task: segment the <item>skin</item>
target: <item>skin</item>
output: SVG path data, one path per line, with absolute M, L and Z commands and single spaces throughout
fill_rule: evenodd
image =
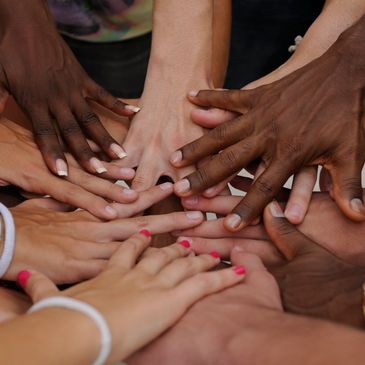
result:
M 198 303 L 168 332 L 127 360 L 129 365 L 169 363 L 181 364 L 259 364 L 263 363 L 273 365 L 290 363 L 315 365 L 327 363 L 340 364 L 351 360 L 351 364 L 361 364 L 365 353 L 362 344 L 364 333 L 344 326 L 320 320 L 284 313 L 277 284 L 273 276 L 268 272 L 260 259 L 256 255 L 233 249 L 231 259 L 234 265 L 244 265 L 247 270 L 245 282 L 209 297 Z M 319 246 L 304 236 L 285 219 L 282 210 L 279 218 L 271 215 L 269 207 L 265 211 L 265 223 L 277 240 L 277 244 L 291 245 L 297 248 L 298 262 L 295 258 L 291 264 L 303 268 L 302 259 L 306 260 L 306 255 L 312 256 Z M 336 294 L 342 293 L 349 283 L 346 277 L 336 279 L 344 285 Z M 325 270 L 331 273 L 332 267 L 319 269 L 318 275 L 325 275 Z M 329 262 L 320 254 L 316 259 L 324 265 Z M 359 291 L 357 311 L 361 313 L 361 290 Z M 288 269 L 288 275 L 293 273 Z M 354 273 L 359 273 L 356 268 Z
M 146 251 L 150 241 L 145 235 L 139 234 L 133 236 L 117 250 L 105 269 L 98 277 L 61 292 L 57 288 L 48 278 L 37 272 L 30 272 L 30 277 L 23 285 L 34 302 L 50 296 L 59 295 L 71 297 L 85 302 L 93 306 L 102 313 L 110 327 L 112 338 L 112 350 L 107 363 L 111 364 L 125 358 L 167 330 L 182 316 L 193 303 L 208 295 L 238 283 L 243 279 L 245 275 L 237 275 L 233 269 L 203 273 L 217 264 L 218 260 L 210 255 L 195 257 L 189 256 L 190 250 L 178 244 L 160 250 Z M 2 357 L 6 363 L 19 363 L 26 361 L 31 364 L 89 364 L 97 357 L 99 343 L 99 334 L 93 322 L 81 313 L 60 308 L 48 308 L 32 314 L 21 316 L 0 326 L 1 349 Z M 57 340 L 50 340 L 45 347 L 39 336 Z M 78 340 L 82 336 L 81 346 Z M 161 302 L 161 295 L 166 299 Z M 57 327 L 57 335 L 53 332 Z M 142 258 L 137 262 L 142 253 Z
M 363 51 L 359 45 L 364 37 L 365 18 L 363 16 L 358 23 L 345 32 L 333 46 L 322 56 L 277 82 L 251 90 L 219 91 L 201 91 L 195 96 L 190 96 L 190 100 L 199 105 L 207 107 L 218 107 L 238 112 L 239 116 L 231 122 L 222 124 L 200 139 L 187 145 L 173 155 L 171 160 L 175 167 L 186 166 L 211 154 L 223 150 L 217 157 L 196 172 L 176 184 L 175 191 L 181 196 L 188 196 L 203 191 L 209 187 L 224 180 L 256 159 L 262 159 L 268 168 L 259 176 L 246 196 L 227 218 L 225 222 L 227 230 L 237 231 L 254 220 L 262 211 L 264 207 L 276 194 L 290 175 L 302 167 L 321 164 L 330 172 L 333 183 L 333 195 L 341 210 L 350 218 L 357 221 L 364 220 L 365 210 L 362 202 L 361 171 L 365 158 L 359 142 L 354 149 L 349 147 L 356 141 L 362 141 L 362 130 L 364 119 L 361 106 L 363 102 L 362 90 L 364 86 L 361 76 L 364 68 L 361 55 Z M 354 53 L 358 55 L 358 63 L 353 62 Z M 312 78 L 318 80 L 318 84 L 309 83 Z M 352 62 L 345 62 L 346 57 L 352 57 Z M 351 79 L 349 83 L 349 75 L 360 75 Z M 296 115 L 304 115 L 300 118 L 292 118 Z M 295 101 L 300 94 L 300 102 Z M 321 99 L 317 93 L 321 93 Z
M 1 26 L 0 31 L 0 104 L 3 109 L 6 102 L 7 95 L 11 93 L 32 122 L 33 132 L 35 140 L 49 169 L 55 174 L 62 172 L 67 172 L 67 161 L 57 136 L 59 132 L 70 151 L 84 169 L 91 173 L 95 173 L 100 166 L 100 162 L 87 143 L 86 136 L 92 140 L 112 159 L 117 159 L 123 154 L 123 150 L 105 129 L 97 116 L 88 105 L 87 99 L 92 99 L 121 115 L 130 116 L 134 114 L 126 105 L 111 95 L 88 77 L 58 33 L 47 7 L 46 1 L 40 0 L 31 0 L 22 5 L 9 0 L 1 0 L 0 5 Z M 22 47 L 17 46 L 22 43 Z

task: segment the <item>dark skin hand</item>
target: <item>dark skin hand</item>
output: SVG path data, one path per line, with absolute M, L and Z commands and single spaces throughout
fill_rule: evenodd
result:
M 125 157 L 124 151 L 116 140 L 111 137 L 97 116 L 88 105 L 87 100 L 93 100 L 120 115 L 132 116 L 137 109 L 122 102 L 111 95 L 88 77 L 58 33 L 44 0 L 30 0 L 24 1 L 0 0 L 0 110 L 4 108 L 8 94 L 12 94 L 14 98 L 31 121 L 36 142 L 49 169 L 60 176 L 67 176 L 67 161 L 58 137 L 62 137 L 71 153 L 88 172 L 101 174 L 107 172 L 85 139 L 88 138 L 97 144 L 109 158 L 116 159 Z
M 247 194 L 225 219 L 225 228 L 231 231 L 238 231 L 252 222 L 275 196 L 290 176 L 306 166 L 321 165 L 331 174 L 333 196 L 338 206 L 346 216 L 355 221 L 363 221 L 365 217 L 365 209 L 362 198 L 361 179 L 361 172 L 365 159 L 365 110 L 365 47 L 365 15 L 359 22 L 342 34 L 335 44 L 322 56 L 300 69 L 278 81 L 252 90 L 210 91 L 193 92 L 189 97 L 191 101 L 200 106 L 227 109 L 239 114 L 238 117 L 217 127 L 199 139 L 183 147 L 172 155 L 171 161 L 175 167 L 183 167 L 199 161 L 209 155 L 217 154 L 215 158 L 192 174 L 175 184 L 175 192 L 180 196 L 185 197 L 199 193 L 237 173 L 251 162 L 261 159 L 266 167 L 265 171 L 259 176 Z

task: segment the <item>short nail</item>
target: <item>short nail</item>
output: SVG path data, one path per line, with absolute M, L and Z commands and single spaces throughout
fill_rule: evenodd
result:
M 289 218 L 289 217 L 294 218 L 302 218 L 303 214 L 303 211 L 301 206 L 295 203 L 293 204 L 291 204 L 285 211 L 285 216 Z M 271 210 L 271 207 L 270 208 Z M 272 213 L 273 215 L 273 212 Z
M 183 199 L 183 203 L 185 203 L 187 205 L 197 205 L 199 201 L 199 197 L 197 196 L 190 196 L 192 197 L 188 197 Z
M 193 220 L 197 220 L 202 218 L 202 213 L 199 211 L 190 211 L 192 212 L 187 212 L 186 215 L 188 219 Z
M 123 175 L 124 178 L 129 178 L 127 179 L 131 178 L 131 179 L 135 176 L 135 172 L 134 169 L 128 168 L 120 168 L 120 174 Z
M 131 189 L 123 189 L 122 191 L 123 195 L 133 197 L 131 196 L 135 196 L 137 195 L 136 191 L 135 191 Z
M 106 213 L 111 217 L 116 217 L 117 215 L 117 211 L 113 208 L 110 206 L 106 206 L 105 209 Z
M 242 218 L 237 214 L 229 214 L 231 215 L 227 216 L 226 221 L 228 226 L 234 229 L 238 228 L 241 224 L 242 222 Z
M 189 92 L 189 96 L 196 97 L 198 95 L 198 91 L 194 90 Z
M 189 191 L 190 189 L 190 184 L 189 180 L 185 179 L 184 179 L 180 181 L 178 181 L 175 185 L 175 189 L 177 193 L 185 193 Z
M 214 193 L 215 193 L 216 189 L 217 188 L 214 187 L 210 188 L 204 191 L 204 194 L 209 196 L 210 195 Z
M 354 199 L 352 199 L 350 203 L 351 209 L 358 213 L 361 213 L 363 209 L 363 203 L 360 199 L 356 198 Z
M 238 275 L 244 275 L 246 273 L 246 269 L 242 266 L 235 266 L 232 268 L 234 272 Z
M 172 191 L 173 189 L 173 184 L 168 182 L 164 183 L 159 185 L 159 186 L 161 190 L 166 191 Z
M 179 150 L 175 152 L 171 155 L 171 160 L 170 158 L 171 163 L 175 164 L 176 163 L 181 162 L 183 157 L 182 152 L 183 151 Z
M 26 285 L 28 280 L 31 275 L 31 273 L 30 272 L 26 270 L 23 270 L 19 272 L 17 276 L 17 281 L 19 285 L 23 288 L 25 288 Z
M 90 164 L 95 171 L 100 174 L 103 173 L 107 172 L 107 169 L 105 168 L 100 160 L 94 157 L 90 159 Z
M 269 208 L 271 213 L 273 217 L 280 218 L 284 218 L 285 216 L 281 208 L 277 202 L 274 201 L 270 203 Z
M 68 176 L 68 170 L 67 165 L 65 161 L 61 159 L 57 159 L 56 162 L 57 175 L 61 177 L 65 177 Z
M 111 151 L 117 155 L 119 159 L 122 159 L 126 157 L 127 155 L 127 154 L 122 147 L 116 144 L 117 143 L 112 143 L 110 147 Z
M 138 113 L 141 109 L 142 108 L 132 105 L 125 105 L 124 107 L 125 109 L 133 111 L 134 113 Z
M 190 248 L 191 246 L 190 242 L 187 240 L 181 240 L 183 241 L 179 241 L 178 244 L 179 244 L 186 248 Z
M 151 237 L 151 232 L 149 230 L 145 229 L 141 230 L 140 232 L 138 232 L 148 238 Z
M 211 251 L 209 255 L 216 259 L 220 259 L 220 254 L 218 252 L 214 251 Z

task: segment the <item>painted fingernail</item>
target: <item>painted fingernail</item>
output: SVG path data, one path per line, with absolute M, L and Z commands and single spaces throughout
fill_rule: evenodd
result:
M 199 197 L 197 196 L 190 196 L 192 197 L 183 198 L 183 202 L 184 204 L 192 206 L 193 205 L 197 205 L 199 201 Z
M 363 202 L 360 199 L 356 198 L 354 199 L 352 199 L 350 203 L 351 209 L 358 213 L 362 213 L 363 206 Z
M 142 108 L 132 105 L 128 105 L 130 104 L 124 106 L 125 109 L 133 111 L 134 113 L 138 113 L 141 109 Z
M 173 189 L 173 184 L 168 182 L 164 183 L 159 185 L 159 186 L 161 190 L 166 191 L 172 191 Z
M 183 151 L 180 150 L 176 151 L 171 155 L 170 162 L 173 164 L 180 162 L 181 162 L 183 157 L 182 152 Z
M 271 213 L 273 217 L 280 218 L 284 218 L 285 216 L 279 204 L 275 201 L 274 201 L 270 203 L 269 208 Z
M 68 176 L 68 169 L 67 165 L 65 161 L 61 159 L 57 159 L 56 162 L 57 175 L 61 177 L 65 177 Z
M 197 96 L 199 92 L 195 90 L 192 90 L 194 91 L 190 91 L 189 94 L 188 92 L 189 96 L 196 97 Z
M 303 216 L 303 211 L 302 207 L 298 204 L 295 203 L 288 206 L 285 211 L 285 216 L 288 218 L 301 219 Z M 271 206 L 270 209 L 271 211 Z M 273 215 L 273 212 L 272 213 Z
M 133 179 L 135 175 L 135 170 L 131 168 L 127 168 L 123 167 L 125 168 L 120 168 L 120 173 L 123 177 L 125 179 Z
M 191 246 L 190 242 L 187 240 L 181 240 L 183 241 L 179 241 L 178 244 L 179 244 L 186 248 L 190 248 Z
M 127 154 L 122 147 L 115 143 L 112 143 L 110 147 L 111 151 L 117 155 L 119 159 L 122 159 L 126 157 L 127 155 Z
M 246 273 L 246 269 L 242 266 L 236 266 L 232 267 L 233 271 L 238 275 L 244 275 Z
M 233 229 L 237 229 L 242 223 L 242 218 L 237 214 L 231 214 L 226 217 L 226 222 L 229 227 Z
M 110 206 L 106 206 L 105 209 L 106 213 L 112 218 L 116 217 L 117 215 L 117 211 L 113 208 Z
M 105 168 L 100 160 L 94 157 L 90 159 L 90 164 L 93 169 L 99 174 L 107 172 L 107 169 Z
M 30 272 L 26 270 L 23 270 L 19 272 L 17 276 L 17 283 L 23 288 L 25 288 L 28 280 L 31 275 L 31 273 Z
M 175 184 L 175 191 L 178 193 L 185 193 L 189 191 L 190 189 L 190 183 L 188 179 L 184 179 L 179 181 Z
M 209 255 L 216 259 L 220 259 L 220 254 L 218 252 L 214 251 L 211 251 Z
M 190 220 L 200 220 L 202 217 L 202 213 L 199 211 L 191 211 L 186 213 L 186 217 Z
M 149 230 L 145 229 L 141 230 L 140 232 L 138 232 L 148 238 L 151 237 L 151 232 Z

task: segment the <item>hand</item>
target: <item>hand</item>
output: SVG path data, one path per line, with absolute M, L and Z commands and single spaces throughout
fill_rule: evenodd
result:
M 346 75 L 361 72 L 361 63 L 355 65 L 350 71 L 348 66 L 351 62 L 340 62 L 339 55 L 350 49 L 356 53 L 362 52 L 356 43 L 363 32 L 361 22 L 344 34 L 326 54 L 297 71 L 277 82 L 253 90 L 239 91 L 204 91 L 190 96 L 190 100 L 199 105 L 209 107 L 214 106 L 232 110 L 246 115 L 237 118 L 216 128 L 201 139 L 186 146 L 172 156 L 171 160 L 176 167 L 189 165 L 212 153 L 223 151 L 198 171 L 176 184 L 175 190 L 181 197 L 200 192 L 234 174 L 254 160 L 262 158 L 268 168 L 256 181 L 247 195 L 226 219 L 225 224 L 228 230 L 237 231 L 254 220 L 277 193 L 290 175 L 302 167 L 321 164 L 331 173 L 335 200 L 342 211 L 351 219 L 361 221 L 365 216 L 365 209 L 362 202 L 361 171 L 365 159 L 365 155 L 360 147 L 362 143 L 362 116 L 359 102 L 359 91 L 362 87 L 355 77 L 349 83 Z M 311 118 L 305 116 L 300 118 L 304 107 L 316 111 Z M 323 97 L 318 103 L 317 93 L 323 88 Z M 309 78 L 317 80 L 316 84 L 308 83 Z M 358 114 L 354 113 L 352 105 L 357 105 Z
M 95 100 L 119 115 L 130 116 L 134 114 L 135 107 L 128 106 L 111 95 L 89 78 L 59 34 L 48 11 L 46 2 L 41 0 L 30 0 L 23 4 L 2 0 L 0 4 L 1 13 L 0 43 L 0 105 L 4 104 L 7 93 L 11 93 L 32 122 L 35 140 L 49 169 L 55 174 L 67 172 L 67 162 L 57 136 L 58 131 L 73 155 L 89 173 L 100 173 L 104 171 L 100 162 L 90 148 L 86 140 L 86 136 L 92 140 L 112 159 L 124 158 L 125 154 L 122 148 L 110 135 L 87 103 L 87 99 Z
M 142 234 L 138 234 L 125 241 L 112 257 L 104 271 L 96 278 L 75 286 L 60 293 L 56 286 L 47 278 L 37 272 L 30 272 L 30 276 L 25 285 L 25 290 L 35 302 L 47 297 L 62 294 L 89 303 L 100 311 L 104 316 L 109 324 L 112 336 L 112 352 L 107 363 L 112 363 L 125 358 L 160 335 L 175 323 L 187 310 L 194 303 L 206 296 L 234 285 L 243 280 L 244 276 L 241 272 L 230 269 L 205 273 L 203 272 L 215 267 L 220 260 L 210 255 L 204 255 L 196 257 L 190 257 L 191 250 L 179 244 L 173 245 L 162 249 L 146 250 L 151 240 Z M 95 345 L 92 352 L 97 352 L 97 343 L 98 335 L 94 324 L 90 320 L 90 331 L 95 334 Z M 96 357 L 96 353 L 89 355 Z M 142 253 L 142 258 L 137 261 Z
M 125 208 L 121 205 L 113 204 L 119 216 L 124 218 L 108 222 L 101 222 L 87 212 L 65 212 L 65 206 L 51 199 L 36 199 L 27 201 L 11 209 L 15 221 L 16 235 L 15 253 L 10 267 L 4 277 L 7 280 L 15 280 L 17 273 L 25 267 L 39 271 L 45 274 L 58 284 L 78 282 L 95 276 L 104 268 L 109 258 L 120 245 L 120 241 L 126 239 L 134 232 L 146 227 L 155 234 L 165 233 L 177 229 L 183 229 L 192 227 L 201 223 L 204 218 L 200 212 L 172 213 L 164 215 L 160 215 L 130 218 L 172 193 L 172 184 L 165 184 L 153 188 L 141 194 L 138 200 Z

